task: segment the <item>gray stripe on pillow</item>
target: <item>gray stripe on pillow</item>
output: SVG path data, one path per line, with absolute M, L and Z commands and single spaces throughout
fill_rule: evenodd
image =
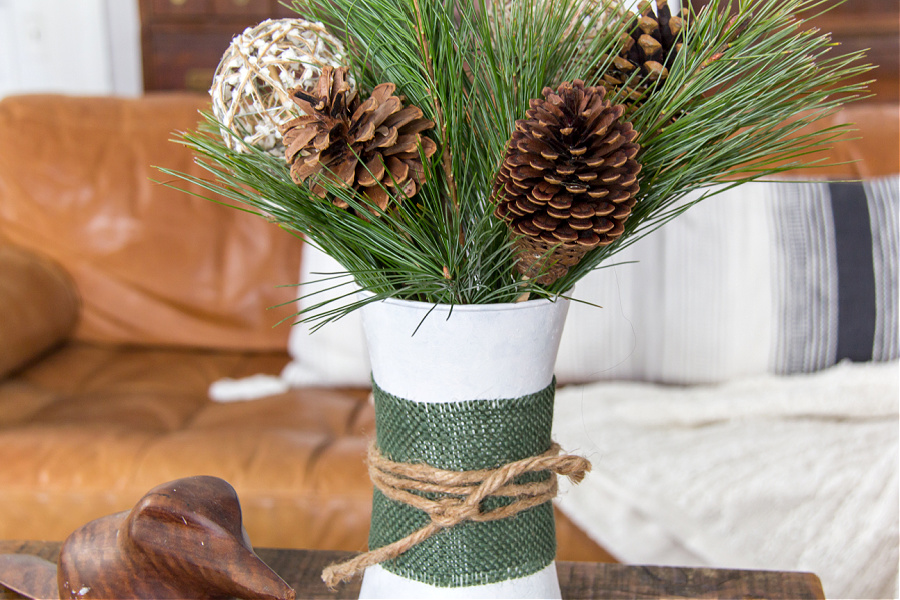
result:
M 871 360 L 876 326 L 875 274 L 873 268 L 872 229 L 870 223 L 869 210 L 865 190 L 861 182 L 831 182 L 829 186 L 834 221 L 838 293 L 837 297 L 838 319 L 836 360 L 849 359 L 858 362 L 867 362 Z
M 833 217 L 827 183 L 806 183 L 784 182 L 774 187 L 773 218 L 778 296 L 775 300 L 778 330 L 773 370 L 778 373 L 812 372 L 833 364 L 837 350 L 838 307 L 836 302 L 838 286 Z
M 898 309 L 898 261 L 898 245 L 900 245 L 900 175 L 867 181 L 865 185 L 871 224 L 872 249 L 875 284 L 876 325 L 871 358 L 876 361 L 896 360 L 900 355 L 900 309 Z

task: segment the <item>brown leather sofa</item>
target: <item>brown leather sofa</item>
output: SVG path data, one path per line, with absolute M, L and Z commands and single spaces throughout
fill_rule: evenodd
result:
M 152 181 L 167 179 L 154 165 L 200 174 L 187 149 L 172 142 L 173 132 L 194 127 L 207 100 L 197 95 L 170 94 L 131 99 L 66 97 L 55 95 L 9 97 L 0 101 L 0 539 L 60 540 L 89 520 L 130 508 L 146 491 L 163 482 L 190 475 L 216 475 L 229 481 L 239 494 L 250 539 L 256 546 L 364 550 L 372 495 L 362 460 L 368 437 L 373 433 L 373 414 L 364 389 L 301 389 L 251 402 L 215 403 L 208 398 L 208 385 L 220 378 L 279 372 L 289 359 L 286 349 L 291 306 L 269 309 L 293 300 L 295 289 L 279 286 L 297 281 L 302 251 L 301 241 L 258 217 L 230 209 Z M 612 560 L 563 515 L 559 515 L 560 559 Z

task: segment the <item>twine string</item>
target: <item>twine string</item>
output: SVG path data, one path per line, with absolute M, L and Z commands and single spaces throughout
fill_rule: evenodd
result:
M 560 455 L 561 447 L 554 442 L 545 453 L 502 465 L 495 469 L 464 471 L 442 470 L 426 464 L 396 463 L 382 455 L 373 441 L 369 448 L 368 457 L 369 473 L 374 485 L 389 499 L 412 506 L 427 513 L 430 519 L 428 524 L 409 535 L 385 546 L 361 554 L 346 561 L 330 565 L 323 570 L 322 579 L 333 590 L 338 583 L 348 580 L 366 568 L 393 559 L 442 530 L 466 521 L 484 522 L 504 519 L 549 501 L 556 496 L 558 489 L 557 476 L 562 475 L 579 484 L 591 467 L 590 462 L 582 457 L 573 455 Z M 513 498 L 511 503 L 489 511 L 482 511 L 482 501 L 492 496 Z M 545 480 L 526 483 L 513 483 L 519 475 L 547 471 L 551 474 Z M 440 494 L 436 499 L 425 497 L 422 493 Z

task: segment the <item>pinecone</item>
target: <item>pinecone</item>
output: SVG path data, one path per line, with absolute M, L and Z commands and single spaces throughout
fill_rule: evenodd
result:
M 370 213 L 377 215 L 376 208 L 386 210 L 391 196 L 397 201 L 415 194 L 426 178 L 419 149 L 427 157 L 431 157 L 437 149 L 435 142 L 421 133 L 434 125 L 432 121 L 424 118 L 422 110 L 415 106 L 404 106 L 401 98 L 394 95 L 395 85 L 387 82 L 376 86 L 367 100 L 361 101 L 348 83 L 346 67 L 324 67 L 312 96 L 299 87 L 291 89 L 292 100 L 304 114 L 283 124 L 281 129 L 292 179 L 297 184 L 307 183 L 314 194 L 324 198 L 327 194 L 322 182 L 327 179 L 339 185 L 356 188 L 371 206 Z M 340 208 L 349 208 L 348 202 L 336 197 L 331 201 Z
M 635 159 L 640 147 L 634 141 L 638 135 L 630 123 L 621 119 L 625 109 L 622 105 L 610 105 L 603 86 L 586 87 L 581 80 L 561 84 L 556 92 L 548 87 L 543 90 L 543 99 L 532 99 L 525 119 L 516 121 L 516 129 L 508 143 L 504 160 L 493 186 L 492 201 L 496 204 L 495 215 L 507 222 L 515 237 L 518 250 L 517 270 L 545 285 L 562 276 L 592 248 L 610 244 L 624 232 L 624 224 L 636 202 L 634 196 L 640 188 L 636 178 L 642 167 Z
M 672 16 L 666 0 L 656 0 L 657 14 L 652 9 L 650 3 L 644 0 L 638 4 L 639 13 L 630 20 L 627 29 L 620 37 L 621 45 L 618 55 L 614 57 L 609 69 L 602 77 L 604 83 L 615 93 L 624 88 L 624 97 L 629 105 L 638 105 L 648 92 L 665 80 L 681 46 L 681 32 L 684 24 L 680 16 Z M 641 73 L 635 73 L 639 68 Z

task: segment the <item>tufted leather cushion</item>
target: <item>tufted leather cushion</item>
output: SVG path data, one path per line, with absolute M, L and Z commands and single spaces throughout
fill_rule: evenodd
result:
M 223 376 L 239 377 L 280 367 L 288 358 L 284 354 L 114 347 L 73 342 L 17 375 L 0 382 L 0 539 L 62 539 L 88 520 L 130 508 L 146 491 L 163 482 L 190 475 L 216 475 L 229 481 L 238 491 L 252 542 L 259 545 L 293 547 L 358 549 L 365 545 L 371 492 L 363 461 L 371 420 L 365 411 L 367 391 L 306 389 L 250 403 L 221 404 L 211 402 L 205 393 L 211 380 Z
M 48 259 L 19 247 L 0 242 L 0 348 L 0 378 L 36 358 L 68 337 L 75 326 L 79 312 L 79 301 L 72 281 L 59 265 Z
M 175 132 L 195 128 L 208 100 L 200 95 L 167 94 L 136 99 L 42 95 L 10 96 L 0 101 L 0 234 L 21 246 L 41 251 L 61 264 L 73 277 L 85 306 L 75 334 L 79 340 L 265 350 L 285 348 L 290 326 L 274 326 L 294 311 L 290 308 L 266 310 L 297 297 L 294 288 L 277 287 L 296 282 L 300 263 L 301 241 L 258 217 L 153 182 L 172 179 L 155 168 L 159 166 L 203 176 L 188 148 L 172 142 Z M 203 193 L 197 186 L 187 186 L 188 191 Z

